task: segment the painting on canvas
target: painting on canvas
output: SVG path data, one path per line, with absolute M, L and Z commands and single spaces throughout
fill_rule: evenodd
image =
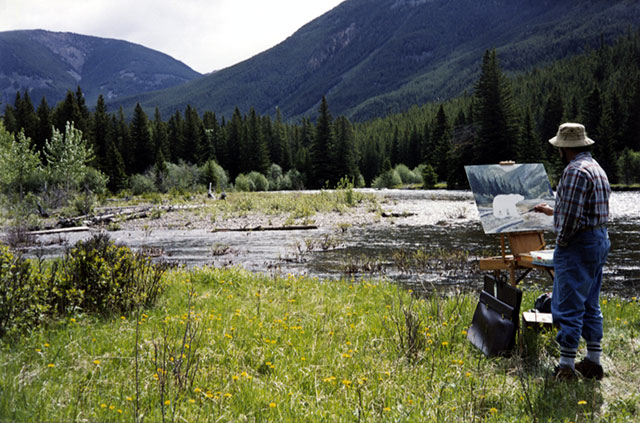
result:
M 530 164 L 486 165 L 464 166 L 477 206 L 484 232 L 488 234 L 533 231 L 549 231 L 553 229 L 553 217 L 532 211 L 534 205 L 545 202 L 554 207 L 554 195 L 543 164 Z

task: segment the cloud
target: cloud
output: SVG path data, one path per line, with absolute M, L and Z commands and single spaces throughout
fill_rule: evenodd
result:
M 271 47 L 282 41 L 303 25 L 340 3 L 343 0 L 317 0 L 311 1 L 289 0 L 117 0 L 0 0 L 0 26 L 3 30 L 40 28 L 55 31 L 68 31 L 88 35 L 126 40 L 163 52 L 185 63 L 200 72 L 208 72 L 235 64 Z

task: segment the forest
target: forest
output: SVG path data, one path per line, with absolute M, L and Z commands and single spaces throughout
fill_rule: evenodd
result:
M 28 92 L 16 92 L 15 103 L 5 105 L 0 128 L 0 188 L 10 202 L 15 198 L 51 208 L 70 195 L 134 193 L 205 189 L 271 190 L 332 188 L 347 183 L 357 186 L 390 187 L 409 184 L 468 189 L 464 165 L 497 163 L 502 160 L 544 163 L 553 185 L 562 169 L 558 154 L 548 143 L 562 121 L 581 121 L 596 143 L 593 153 L 614 184 L 630 185 L 640 182 L 640 34 L 630 32 L 611 45 L 602 42 L 599 48 L 523 74 L 507 75 L 502 70 L 495 50 L 484 51 L 480 75 L 470 93 L 443 103 L 418 105 L 406 112 L 362 122 L 352 122 L 342 115 L 334 118 L 324 97 L 316 114 L 292 124 L 277 109 L 274 116 L 260 115 L 252 109 L 244 112 L 236 108 L 231 117 L 218 116 L 215 111 L 199 111 L 189 105 L 170 116 L 148 115 L 139 104 L 130 118 L 122 110 L 110 111 L 101 95 L 92 110 L 86 103 L 80 86 L 54 107 L 43 97 L 36 108 Z

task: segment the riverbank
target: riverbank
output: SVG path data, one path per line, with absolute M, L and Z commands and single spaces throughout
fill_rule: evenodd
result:
M 166 290 L 155 307 L 129 315 L 100 318 L 78 312 L 15 340 L 0 340 L 0 416 L 7 421 L 150 421 L 318 421 L 485 421 L 489 422 L 586 421 L 627 422 L 637 420 L 640 412 L 640 356 L 640 305 L 637 299 L 610 298 L 601 302 L 605 318 L 604 358 L 605 378 L 602 382 L 581 380 L 569 383 L 551 381 L 550 370 L 559 357 L 552 333 L 524 333 L 513 358 L 487 359 L 464 339 L 477 300 L 474 295 L 434 294 L 427 298 L 416 298 L 408 291 L 388 282 L 343 280 L 324 283 L 315 279 L 293 276 L 272 278 L 236 269 L 176 269 L 165 275 Z M 532 303 L 538 291 L 525 291 L 523 305 Z

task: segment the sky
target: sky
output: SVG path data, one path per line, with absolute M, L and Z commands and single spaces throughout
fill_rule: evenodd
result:
M 0 0 L 0 31 L 23 29 L 43 29 L 53 31 L 69 32 L 128 41 L 165 53 L 182 62 L 201 73 L 205 73 L 224 68 L 245 60 L 281 42 L 305 24 L 335 7 L 344 0 Z

